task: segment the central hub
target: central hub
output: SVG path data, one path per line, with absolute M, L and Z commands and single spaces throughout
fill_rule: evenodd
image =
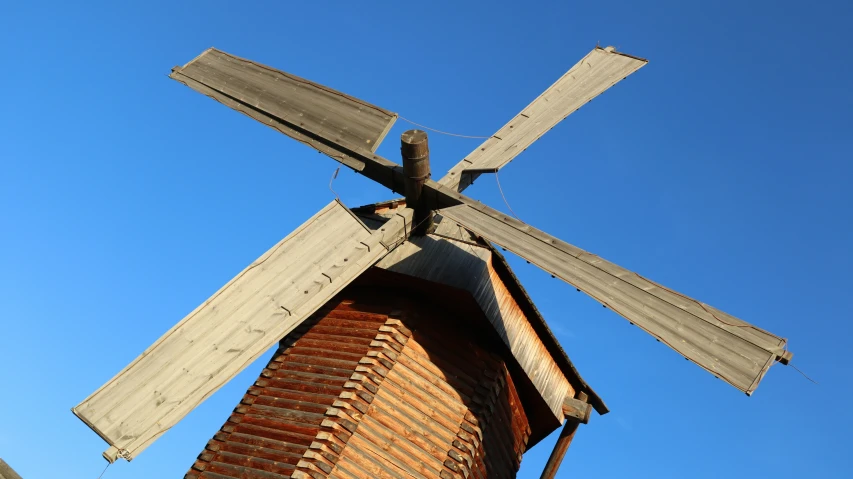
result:
M 430 167 L 428 141 L 427 133 L 421 130 L 414 129 L 404 132 L 401 136 L 401 152 L 405 177 L 405 194 L 407 206 L 414 209 L 414 226 L 413 233 L 423 235 L 432 225 L 432 211 L 426 206 L 426 202 L 422 198 L 423 185 L 430 177 Z

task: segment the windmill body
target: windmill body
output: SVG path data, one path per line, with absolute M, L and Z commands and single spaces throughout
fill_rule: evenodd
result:
M 363 274 L 287 336 L 255 382 L 188 471 L 187 478 L 224 477 L 304 478 L 337 477 L 514 477 L 525 451 L 561 424 L 563 413 L 556 414 L 545 402 L 470 292 L 417 277 L 421 267 L 403 254 Z M 515 309 L 515 326 L 527 323 L 520 306 L 496 271 L 494 277 L 480 275 L 481 286 L 494 294 L 495 305 Z M 571 398 L 581 382 L 568 383 L 557 368 L 550 388 Z M 469 268 L 480 262 L 483 270 L 494 270 L 487 246 L 479 246 L 473 257 Z M 545 347 L 536 335 L 530 335 L 525 346 L 532 350 Z M 457 245 L 439 245 L 428 255 L 443 254 Z M 422 244 L 436 239 L 428 235 L 419 239 Z
M 279 343 L 273 359 L 190 470 L 188 477 L 515 477 L 523 452 L 566 421 L 566 427 L 542 477 L 553 477 L 578 424 L 587 422 L 590 408 L 604 415 L 608 408 L 579 375 L 494 245 L 500 245 L 589 295 L 732 386 L 751 395 L 773 362 L 790 360 L 785 340 L 500 213 L 462 194 L 478 175 L 496 172 L 565 117 L 647 63 L 643 60 L 608 49 L 596 48 L 502 128 L 436 182 L 430 178 L 427 134 L 413 129 L 401 137 L 402 166 L 374 153 L 396 118 L 396 114 L 305 79 L 210 48 L 170 77 L 319 151 L 406 198 L 353 209 L 335 200 L 273 247 L 171 329 L 125 369 L 72 410 L 110 445 L 104 458 L 130 460 L 264 352 Z

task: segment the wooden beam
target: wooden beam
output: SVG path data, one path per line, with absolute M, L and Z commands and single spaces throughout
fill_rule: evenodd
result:
M 576 420 L 572 419 L 568 419 L 562 430 L 544 470 L 539 479 L 553 479 L 555 476 L 568 449 L 580 423 Z
M 564 400 L 562 410 L 565 417 L 570 420 L 573 419 L 585 424 L 589 422 L 590 415 L 592 409 L 590 404 L 585 399 L 583 400 L 570 397 L 566 397 Z
M 421 199 L 424 184 L 430 177 L 430 165 L 427 133 L 421 130 L 414 129 L 404 132 L 401 136 L 401 150 L 405 180 L 405 192 L 407 207 L 414 209 L 414 223 L 415 227 L 414 234 L 423 235 L 433 224 L 431 208 Z
M 563 428 L 540 478 L 541 479 L 552 479 L 554 478 L 571 443 L 579 425 L 588 422 L 590 406 L 587 402 L 588 396 L 585 392 L 579 392 L 576 398 L 566 398 L 573 400 L 569 403 L 569 408 L 573 408 L 579 403 L 586 404 L 585 421 L 567 415 L 567 419 Z

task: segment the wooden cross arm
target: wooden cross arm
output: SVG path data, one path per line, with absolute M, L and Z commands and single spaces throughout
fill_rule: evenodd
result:
M 566 397 L 563 402 L 562 409 L 563 413 L 567 420 L 575 420 L 581 423 L 588 424 L 591 413 L 592 407 L 587 401 L 586 393 L 578 393 L 579 398 Z

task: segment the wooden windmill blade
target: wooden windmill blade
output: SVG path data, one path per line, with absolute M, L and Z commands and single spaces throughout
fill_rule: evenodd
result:
M 71 410 L 111 446 L 103 455 L 111 462 L 120 457 L 131 459 L 267 350 L 408 236 L 411 230 L 412 210 L 404 208 L 380 230 L 372 231 L 339 202 L 333 201 L 249 266 L 171 329 L 112 379 Z
M 282 71 L 211 48 L 183 66 L 173 68 L 170 77 L 250 117 L 322 152 L 357 171 L 364 171 L 365 163 L 349 153 L 352 149 L 366 155 L 375 151 L 397 118 L 396 114 L 333 89 Z
M 746 393 L 751 394 L 774 361 L 779 360 L 787 363 L 792 354 L 786 350 L 786 340 L 703 303 L 651 281 L 633 272 L 585 251 L 481 204 L 470 202 L 440 210 L 441 214 L 465 228 L 511 251 L 591 296 L 708 371 Z
M 282 345 L 259 379 L 186 476 L 191 478 L 260 477 L 324 478 L 359 470 L 358 477 L 396 477 L 401 470 L 427 477 L 467 477 L 477 468 L 476 477 L 508 477 L 518 471 L 521 454 L 569 418 L 544 476 L 552 477 L 578 422 L 587 422 L 590 404 L 601 414 L 608 412 L 603 402 L 580 376 L 517 279 L 486 240 L 499 244 L 593 296 L 694 362 L 743 391 L 751 393 L 774 360 L 788 363 L 785 340 L 507 217 L 460 193 L 478 174 L 497 171 L 566 116 L 647 62 L 606 48 L 596 48 L 510 122 L 437 182 L 430 180 L 428 138 L 422 130 L 407 131 L 400 137 L 403 167 L 374 153 L 396 118 L 396 114 L 311 81 L 213 49 L 171 72 L 170 77 L 327 155 L 407 198 L 350 210 L 335 200 L 261 257 L 159 339 L 130 365 L 72 410 L 110 445 L 103 457 L 131 459 L 281 338 Z M 298 378 L 296 391 L 311 389 L 307 396 L 278 391 L 283 381 Z M 431 215 L 438 209 L 445 220 L 434 226 Z
M 438 183 L 460 192 L 469 186 L 481 173 L 496 172 L 569 115 L 620 81 L 647 64 L 647 60 L 618 52 L 612 47 L 596 47 L 510 121 L 452 168 Z

